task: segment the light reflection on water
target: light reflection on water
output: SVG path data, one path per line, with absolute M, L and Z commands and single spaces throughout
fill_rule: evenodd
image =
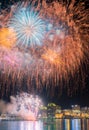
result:
M 81 120 L 79 119 L 73 119 L 71 123 L 72 129 L 73 130 L 81 130 Z
M 81 119 L 83 120 L 79 119 L 57 119 L 51 122 L 47 121 L 48 120 L 42 121 L 0 121 L 0 130 L 89 130 L 89 119 Z

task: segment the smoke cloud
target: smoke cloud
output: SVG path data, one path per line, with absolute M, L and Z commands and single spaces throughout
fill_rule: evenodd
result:
M 10 103 L 7 103 L 1 100 L 0 103 L 0 113 L 5 114 L 17 116 L 22 118 L 23 119 L 32 120 L 36 120 L 37 115 L 39 110 L 39 106 L 43 105 L 42 104 L 42 103 L 39 97 L 37 96 L 34 97 L 34 96 L 27 93 L 21 93 L 15 97 L 13 96 L 10 97 Z

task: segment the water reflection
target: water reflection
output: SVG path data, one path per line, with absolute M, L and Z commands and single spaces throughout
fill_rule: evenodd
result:
M 70 119 L 65 119 L 64 121 L 63 130 L 70 130 Z
M 85 120 L 87 119 L 82 119 L 81 124 L 81 126 L 82 130 L 89 130 L 89 119 Z
M 62 130 L 63 128 L 63 119 L 56 119 L 56 130 Z
M 0 127 L 1 129 L 0 130 L 43 130 L 43 122 L 41 121 L 35 121 L 33 122 L 29 121 L 1 121 L 0 123 Z
M 79 119 L 72 119 L 71 122 L 71 130 L 81 130 L 81 120 Z
M 87 130 L 89 130 L 89 119 L 87 119 Z
M 43 123 L 39 121 L 37 122 L 38 121 L 34 122 L 24 122 L 26 123 L 22 122 L 21 123 L 20 127 L 21 129 L 22 130 L 43 130 Z M 19 128 L 19 130 L 20 130 L 20 129 Z
M 81 119 L 83 120 L 79 119 L 57 119 L 51 122 L 47 121 L 49 120 L 41 121 L 33 121 L 35 122 L 29 121 L 0 121 L 0 130 L 89 130 L 89 119 Z

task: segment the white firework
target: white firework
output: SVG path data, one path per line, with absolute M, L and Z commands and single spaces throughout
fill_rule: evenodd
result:
M 14 13 L 10 20 L 9 19 L 8 26 L 9 28 L 13 28 L 15 30 L 17 38 L 16 45 L 22 47 L 24 46 L 27 47 L 35 45 L 38 45 L 39 46 L 43 44 L 43 40 L 45 35 L 45 23 L 42 19 L 41 17 L 40 19 L 39 13 L 34 12 L 33 9 L 23 8 L 19 8 L 21 9 L 17 9 L 16 13 L 15 11 Z

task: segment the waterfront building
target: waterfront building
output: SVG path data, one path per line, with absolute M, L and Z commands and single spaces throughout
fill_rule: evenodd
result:
M 61 108 L 61 106 L 56 105 L 55 116 L 56 119 L 61 118 L 63 118 L 63 114 Z
M 71 106 L 72 108 L 71 112 L 73 113 L 71 113 L 73 118 L 80 118 L 81 114 L 80 105 L 73 105 Z
M 49 103 L 47 106 L 47 117 L 52 118 L 56 117 L 55 116 L 56 106 L 57 105 L 53 103 Z
M 64 109 L 63 111 L 62 109 L 63 117 L 66 118 L 71 118 L 71 109 Z
M 38 114 L 39 118 L 47 118 L 47 107 L 46 106 L 42 106 L 39 111 L 39 116 Z
M 89 118 L 89 107 L 82 107 L 81 110 L 81 117 L 84 118 Z

